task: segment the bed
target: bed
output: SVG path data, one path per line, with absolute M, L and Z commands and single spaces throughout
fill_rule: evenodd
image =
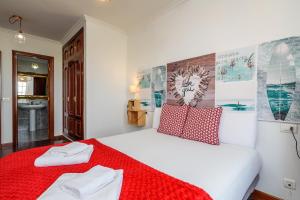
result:
M 168 135 L 157 132 L 157 122 L 160 118 L 154 112 L 154 119 L 153 128 L 146 129 L 114 136 L 88 140 L 82 142 L 94 145 L 94 151 L 89 162 L 84 164 L 39 168 L 33 166 L 35 159 L 47 151 L 51 146 L 32 149 L 15 153 L 0 159 L 0 179 L 0 199 L 36 199 L 59 177 L 65 173 L 83 173 L 97 164 L 115 169 L 123 169 L 124 171 L 121 199 L 190 199 L 241 200 L 247 200 L 256 183 L 261 166 L 259 155 L 255 149 L 256 127 L 256 117 L 254 113 L 223 113 L 219 133 L 221 143 L 217 146 Z
M 156 129 L 146 129 L 140 131 L 109 137 L 98 139 L 99 141 L 132 157 L 156 169 L 179 179 L 185 181 L 203 189 L 215 200 L 242 200 L 246 194 L 250 186 L 257 176 L 259 172 L 261 164 L 258 154 L 253 148 L 230 144 L 222 144 L 218 146 L 183 139 L 176 137 L 158 133 Z

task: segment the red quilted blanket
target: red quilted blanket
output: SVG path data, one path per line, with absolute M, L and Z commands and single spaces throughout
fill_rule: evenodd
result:
M 64 173 L 74 173 L 83 172 L 98 164 L 115 169 L 123 169 L 124 173 L 122 189 L 120 199 L 138 200 L 145 199 L 149 200 L 153 199 L 158 200 L 184 199 L 199 200 L 211 200 L 211 198 L 206 192 L 201 189 L 172 177 L 156 170 L 118 151 L 102 144 L 93 139 L 82 142 L 94 145 L 94 151 L 89 163 L 76 165 L 53 167 L 38 168 L 33 165 L 35 159 L 49 149 L 49 147 L 36 148 L 23 151 L 12 154 L 0 159 L 0 200 L 10 199 L 19 200 L 31 200 L 35 199 L 43 193 L 58 177 Z

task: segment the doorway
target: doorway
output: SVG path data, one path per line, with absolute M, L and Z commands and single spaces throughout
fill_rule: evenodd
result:
M 54 70 L 54 58 L 49 56 L 41 55 L 32 53 L 16 51 L 12 51 L 12 55 L 13 71 L 12 75 L 13 113 L 13 145 L 15 149 L 21 149 L 31 143 L 48 140 L 54 140 L 54 104 L 53 100 L 54 94 L 54 76 L 53 78 Z

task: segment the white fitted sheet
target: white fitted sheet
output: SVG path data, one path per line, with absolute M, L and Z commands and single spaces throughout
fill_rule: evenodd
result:
M 259 172 L 261 164 L 258 154 L 254 149 L 236 145 L 226 144 L 222 144 L 218 146 L 210 145 L 203 143 L 183 139 L 176 137 L 163 134 L 157 133 L 156 129 L 146 129 L 140 131 L 98 139 L 102 143 L 120 151 L 158 170 L 177 178 L 197 186 L 203 189 L 210 194 L 213 199 L 218 200 L 242 200 L 247 190 Z

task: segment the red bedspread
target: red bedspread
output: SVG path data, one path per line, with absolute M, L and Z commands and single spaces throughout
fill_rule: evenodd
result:
M 158 171 L 120 152 L 102 144 L 93 139 L 84 141 L 86 143 L 94 145 L 94 151 L 89 163 L 76 165 L 53 167 L 38 168 L 33 165 L 35 159 L 46 151 L 49 147 L 36 148 L 23 151 L 12 154 L 0 159 L 0 200 L 13 199 L 22 199 L 27 200 L 35 199 L 43 193 L 58 177 L 64 173 L 74 173 L 83 172 L 98 164 L 115 169 L 123 169 L 124 173 L 122 189 L 120 199 L 138 200 L 143 199 L 153 199 L 158 200 L 169 199 L 167 200 L 176 199 L 207 200 L 211 199 L 207 193 L 201 189 Z

